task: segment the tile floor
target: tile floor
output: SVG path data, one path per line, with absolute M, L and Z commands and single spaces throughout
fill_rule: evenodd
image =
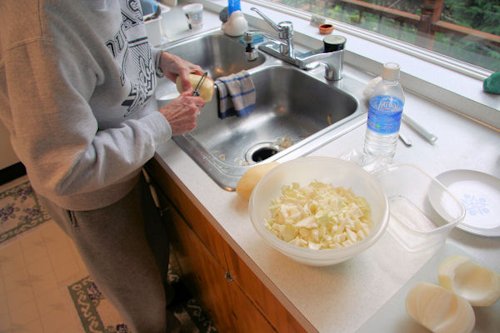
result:
M 123 332 L 121 316 L 105 298 L 99 299 L 98 303 L 91 306 L 80 299 L 73 301 L 68 286 L 78 287 L 89 275 L 72 242 L 51 219 L 0 243 L 0 333 L 90 333 Z M 179 293 L 178 303 L 173 310 L 185 329 L 195 332 L 217 332 L 216 328 L 199 302 L 186 291 Z M 25 182 L 27 178 L 23 177 L 11 182 L 0 186 L 0 193 Z M 168 275 L 171 283 L 179 280 L 178 270 L 173 269 Z M 0 232 L 7 232 L 12 226 L 7 227 L 0 225 Z M 96 320 L 98 321 L 103 328 L 95 328 Z M 95 318 L 93 311 L 98 311 L 99 318 Z M 79 315 L 85 317 L 85 325 L 80 319 Z M 91 309 L 95 305 L 100 308 Z M 79 314 L 75 306 L 79 307 Z
M 84 332 L 74 305 L 68 291 L 68 286 L 88 274 L 72 242 L 53 221 L 50 220 L 5 242 L 0 245 L 0 333 L 79 333 Z M 0 191 L 16 183 L 20 180 L 0 186 Z

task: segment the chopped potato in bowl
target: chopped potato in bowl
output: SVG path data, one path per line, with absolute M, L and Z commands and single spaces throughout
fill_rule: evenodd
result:
M 305 187 L 301 186 L 297 183 L 283 186 L 280 197 L 272 201 L 270 206 L 271 217 L 266 220 L 266 227 L 279 238 L 294 245 L 317 250 L 322 249 L 330 249 L 349 246 L 356 242 L 364 239 L 369 235 L 371 227 L 370 208 L 366 200 L 362 197 L 355 195 L 352 190 L 317 181 L 313 181 Z
M 249 210 L 251 221 L 256 231 L 270 246 L 296 261 L 312 266 L 324 266 L 339 263 L 354 257 L 372 246 L 385 232 L 389 219 L 388 199 L 381 185 L 376 178 L 355 163 L 331 157 L 309 156 L 281 163 L 270 171 L 257 183 L 250 197 Z

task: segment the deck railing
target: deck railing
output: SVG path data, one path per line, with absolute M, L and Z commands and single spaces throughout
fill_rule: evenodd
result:
M 463 26 L 441 20 L 441 15 L 444 4 L 444 0 L 422 0 L 421 8 L 421 15 L 411 13 L 396 9 L 365 2 L 361 0 L 332 0 L 326 3 L 333 5 L 338 4 L 343 7 L 349 7 L 353 9 L 358 10 L 362 13 L 365 12 L 378 15 L 380 19 L 385 18 L 390 18 L 403 24 L 408 24 L 415 27 L 418 31 L 427 36 L 427 45 L 421 45 L 432 49 L 432 43 L 435 32 L 441 32 L 445 34 L 452 34 L 459 38 L 464 37 L 471 39 L 481 40 L 486 43 L 491 43 L 497 47 L 500 47 L 500 36 Z

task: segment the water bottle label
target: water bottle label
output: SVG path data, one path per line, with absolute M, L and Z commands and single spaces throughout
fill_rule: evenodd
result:
M 398 132 L 400 128 L 402 113 L 404 104 L 402 100 L 392 96 L 375 96 L 370 99 L 368 115 L 368 128 L 373 131 L 380 134 L 393 134 Z

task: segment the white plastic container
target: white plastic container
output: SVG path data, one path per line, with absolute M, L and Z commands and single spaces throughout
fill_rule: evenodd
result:
M 159 18 L 151 19 L 145 22 L 146 33 L 149 41 L 152 46 L 159 46 L 163 41 L 164 43 L 164 35 L 162 27 L 162 18 L 161 16 L 157 17 Z
M 380 182 L 388 198 L 391 216 L 388 229 L 391 234 L 405 249 L 411 252 L 424 250 L 442 245 L 452 229 L 465 218 L 465 209 L 462 204 L 444 185 L 415 165 L 401 164 L 387 166 L 372 173 Z
M 189 26 L 190 24 L 191 29 L 199 29 L 203 27 L 203 4 L 199 3 L 190 3 L 192 4 L 184 5 L 182 8 L 188 20 Z

